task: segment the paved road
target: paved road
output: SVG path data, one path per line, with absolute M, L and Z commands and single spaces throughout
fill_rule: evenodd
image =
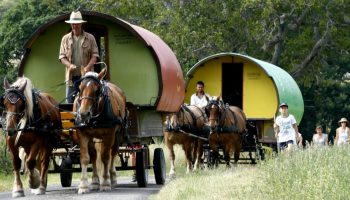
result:
M 44 199 L 57 200 L 97 200 L 95 199 L 102 200 L 118 199 L 129 200 L 142 200 L 146 199 L 151 195 L 157 193 L 161 189 L 162 185 L 156 185 L 155 182 L 154 177 L 149 177 L 148 187 L 144 188 L 139 188 L 136 183 L 132 183 L 129 178 L 122 177 L 118 179 L 118 187 L 113 189 L 108 192 L 103 192 L 93 191 L 89 194 L 79 195 L 77 193 L 78 182 L 73 182 L 71 187 L 63 188 L 59 185 L 48 185 L 47 191 L 45 195 L 37 195 L 31 194 L 29 190 L 25 190 L 25 198 L 19 198 L 17 199 L 34 200 L 40 200 Z M 5 199 L 12 199 L 11 192 L 0 193 L 0 200 Z

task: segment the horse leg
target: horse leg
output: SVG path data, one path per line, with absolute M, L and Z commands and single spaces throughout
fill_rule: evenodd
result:
M 234 164 L 237 165 L 240 155 L 241 147 L 242 149 L 241 137 L 238 133 L 237 136 L 235 132 L 235 139 L 234 139 L 235 141 L 233 142 L 234 146 L 233 145 L 234 153 Z
M 200 169 L 199 168 L 202 163 L 203 149 L 203 141 L 201 140 L 196 140 L 197 146 L 196 144 L 197 148 L 197 152 L 196 159 L 194 166 L 194 170 Z
M 115 143 L 112 148 L 111 155 L 110 167 L 109 172 L 110 170 L 110 175 L 111 187 L 117 187 L 117 173 L 115 165 L 115 158 L 118 153 L 119 149 L 119 145 L 116 140 Z
M 90 158 L 89 159 L 88 146 L 89 138 L 84 135 L 79 131 L 80 139 L 80 154 L 81 170 L 82 168 L 81 174 L 81 178 L 79 187 L 78 192 L 78 194 L 84 194 L 89 192 L 88 183 L 88 175 L 87 170 Z
M 176 177 L 175 162 L 175 155 L 173 147 L 174 145 L 173 143 L 169 141 L 169 136 L 170 138 L 169 134 L 164 133 L 164 137 L 165 143 L 169 150 L 170 163 L 171 167 L 170 165 L 169 177 L 170 179 L 174 179 Z
M 38 142 L 32 145 L 31 145 L 30 149 L 26 148 L 25 150 L 27 155 L 28 155 L 26 162 L 27 168 L 28 166 L 29 176 L 29 187 L 32 189 L 37 189 L 40 185 L 40 174 L 38 169 L 36 168 L 37 164 L 38 153 L 42 153 L 39 150 L 39 146 L 42 145 Z
M 100 185 L 100 191 L 110 191 L 111 189 L 110 175 L 109 171 L 109 167 L 111 159 L 111 145 L 110 141 L 107 140 L 109 139 L 104 139 L 102 146 L 101 159 L 103 168 L 102 171 L 102 179 Z
M 209 144 L 210 150 L 210 154 L 209 158 L 207 162 L 210 163 L 211 168 L 212 167 L 217 166 L 218 160 L 216 160 L 220 158 L 218 158 L 219 154 L 217 146 L 217 140 L 214 138 L 219 136 L 216 135 L 218 134 L 211 134 L 209 137 Z
M 14 170 L 14 174 L 15 176 L 13 185 L 12 196 L 14 198 L 26 196 L 24 194 L 22 180 L 21 182 L 20 176 L 21 160 L 19 157 L 19 153 L 18 148 L 14 146 L 14 141 L 8 138 L 7 141 L 11 154 L 12 158 L 12 162 Z
M 97 163 L 97 155 L 96 150 L 92 141 L 89 141 L 88 143 L 89 153 L 92 164 L 92 176 L 91 189 L 94 190 L 98 190 L 99 188 L 100 183 L 99 182 L 98 170 Z M 97 146 L 96 144 L 95 146 Z
M 47 149 L 43 149 L 43 154 L 41 155 L 41 159 L 39 156 L 40 164 L 40 185 L 36 192 L 34 193 L 37 195 L 41 195 L 46 193 L 47 183 L 48 173 L 48 169 L 50 160 L 50 156 L 53 149 L 49 147 L 45 148 Z
M 224 150 L 224 159 L 226 163 L 226 167 L 229 168 L 231 167 L 230 163 L 232 154 L 233 152 L 232 148 L 232 144 L 231 143 L 227 143 L 223 146 Z
M 110 171 L 110 177 L 111 187 L 117 187 L 117 173 L 116 169 L 115 158 L 118 154 L 119 150 L 119 141 L 122 134 L 117 134 L 122 132 L 120 125 L 118 128 L 114 130 L 115 136 L 114 143 L 111 149 L 111 153 L 110 164 L 109 173 Z
M 185 152 L 186 157 L 187 161 L 187 170 L 186 172 L 187 174 L 191 172 L 193 167 L 192 160 L 192 144 L 191 142 L 187 142 L 183 144 L 183 149 Z

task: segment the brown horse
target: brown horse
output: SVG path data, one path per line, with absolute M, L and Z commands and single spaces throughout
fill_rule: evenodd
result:
M 225 105 L 219 98 L 215 98 L 217 99 L 210 100 L 208 104 L 205 108 L 205 111 L 208 117 L 208 125 L 210 130 L 209 141 L 209 145 L 212 152 L 211 159 L 207 161 L 209 161 L 211 165 L 216 165 L 218 161 L 219 152 L 218 151 L 218 145 L 221 145 L 224 151 L 224 159 L 226 162 L 227 166 L 230 166 L 230 161 L 233 151 L 234 153 L 234 159 L 235 165 L 238 161 L 239 157 L 242 146 L 242 136 L 246 129 L 246 117 L 242 110 L 238 107 Z
M 51 152 L 58 139 L 56 130 L 60 129 L 61 124 L 59 112 L 56 101 L 52 97 L 47 94 L 38 92 L 33 89 L 31 81 L 23 76 L 10 86 L 5 78 L 4 83 L 5 94 L 1 99 L 1 103 L 4 108 L 5 119 L 3 122 L 3 127 L 6 133 L 6 140 L 11 154 L 15 177 L 12 194 L 13 198 L 24 196 L 23 185 L 20 176 L 21 161 L 19 155 L 19 147 L 23 147 L 26 154 L 26 166 L 29 172 L 29 187 L 36 190 L 35 194 L 45 194 L 47 183 L 47 175 Z M 40 173 L 36 168 L 37 163 L 39 167 Z
M 165 123 L 166 129 L 164 132 L 164 137 L 165 143 L 170 151 L 171 168 L 170 169 L 170 178 L 175 178 L 176 174 L 175 167 L 175 156 L 173 147 L 176 143 L 182 145 L 184 151 L 186 156 L 187 162 L 187 173 L 193 170 L 193 161 L 195 160 L 194 170 L 198 168 L 203 154 L 202 143 L 203 145 L 203 140 L 197 138 L 203 135 L 203 128 L 206 122 L 204 111 L 200 108 L 196 106 L 188 106 L 182 105 L 179 112 L 170 114 L 167 118 Z
M 97 189 L 98 187 L 102 191 L 111 190 L 111 187 L 116 185 L 116 173 L 114 160 L 115 156 L 118 152 L 118 147 L 117 134 L 121 132 L 125 123 L 127 114 L 126 107 L 126 99 L 124 94 L 120 88 L 113 84 L 102 80 L 105 75 L 106 71 L 104 69 L 98 74 L 94 72 L 89 72 L 82 77 L 79 87 L 80 91 L 74 102 L 73 110 L 76 114 L 75 122 L 78 127 L 77 131 L 80 137 L 80 159 L 82 171 L 78 193 L 83 194 L 89 192 L 87 176 L 87 169 L 90 159 L 88 148 L 88 143 L 94 139 L 94 138 L 100 140 L 95 144 L 100 148 L 95 148 L 101 159 L 100 165 L 102 166 L 101 173 L 102 171 L 101 183 L 98 176 L 94 172 L 92 179 L 92 189 Z

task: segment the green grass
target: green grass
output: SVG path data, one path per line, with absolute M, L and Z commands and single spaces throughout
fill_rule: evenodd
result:
M 180 176 L 175 180 L 171 181 L 157 194 L 150 198 L 154 200 L 159 199 L 235 199 L 286 199 L 290 200 L 295 199 L 349 199 L 350 192 L 349 188 L 350 182 L 350 160 L 349 158 L 350 146 L 319 149 L 309 149 L 296 151 L 290 155 L 284 154 L 253 167 L 239 165 L 238 167 L 231 169 L 220 168 L 216 170 L 204 170 L 188 175 Z

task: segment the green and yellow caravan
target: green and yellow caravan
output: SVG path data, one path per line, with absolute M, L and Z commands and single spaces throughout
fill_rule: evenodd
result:
M 196 63 L 188 72 L 186 76 L 187 77 L 185 95 L 185 102 L 189 102 L 191 96 L 195 91 L 197 81 L 203 81 L 205 84 L 205 92 L 212 96 L 221 96 L 224 102 L 242 108 L 246 115 L 249 123 L 248 127 L 249 131 L 256 131 L 259 141 L 264 144 L 273 147 L 276 143 L 273 126 L 275 116 L 278 114 L 278 107 L 281 102 L 287 102 L 289 106 L 289 112 L 295 116 L 298 124 L 300 123 L 304 112 L 304 104 L 301 92 L 295 80 L 283 69 L 270 63 L 245 55 L 234 53 L 219 53 L 205 58 Z
M 100 57 L 100 61 L 106 63 L 108 71 L 107 79 L 116 84 L 123 90 L 127 98 L 129 111 L 133 122 L 129 128 L 130 135 L 134 135 L 139 137 L 162 136 L 162 113 L 173 112 L 178 111 L 184 99 L 184 79 L 182 70 L 176 56 L 166 43 L 157 35 L 141 27 L 129 23 L 121 19 L 108 15 L 96 12 L 88 11 L 81 11 L 84 19 L 88 23 L 84 23 L 83 29 L 95 36 L 99 49 Z M 69 18 L 70 13 L 66 13 L 51 20 L 37 29 L 32 35 L 25 45 L 25 54 L 20 64 L 18 76 L 25 76 L 31 79 L 35 87 L 44 92 L 50 93 L 57 101 L 64 102 L 65 96 L 64 73 L 65 69 L 64 65 L 59 62 L 58 57 L 62 36 L 70 31 L 70 25 L 64 22 Z

